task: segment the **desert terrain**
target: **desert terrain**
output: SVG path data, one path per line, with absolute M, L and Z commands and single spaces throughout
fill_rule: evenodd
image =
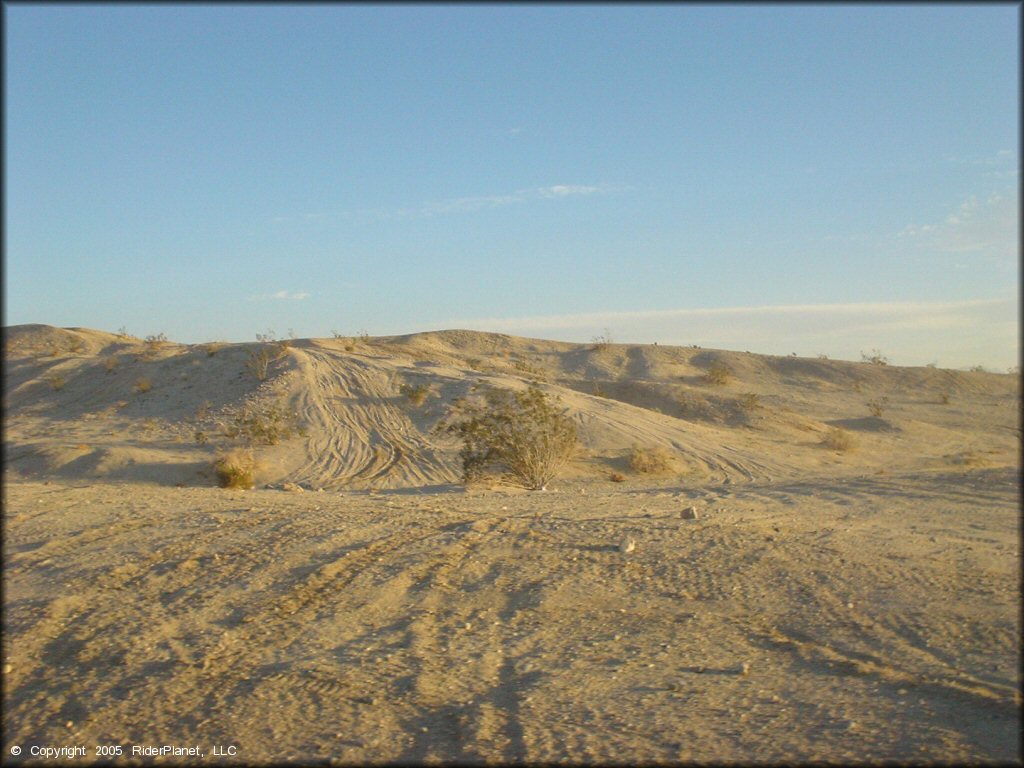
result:
M 112 763 L 300 763 L 304 764 L 809 762 L 1020 763 L 1020 375 L 891 366 L 880 356 L 859 362 L 656 345 L 576 344 L 466 331 L 190 345 L 83 329 L 35 325 L 4 328 L 3 754 L 9 763 L 54 764 L 30 748 L 84 746 L 74 765 L 97 760 L 97 748 L 122 748 Z M 533 383 L 558 401 L 578 428 L 579 444 L 572 462 L 544 491 L 526 491 L 500 479 L 463 486 L 458 439 L 439 429 L 457 401 L 489 387 L 521 390 Z M 257 484 L 250 490 L 218 487 L 213 460 L 252 434 L 259 424 Z M 132 746 L 197 747 L 202 757 L 132 755 Z

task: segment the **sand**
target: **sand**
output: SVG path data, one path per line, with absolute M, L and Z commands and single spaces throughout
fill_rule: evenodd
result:
M 661 346 L 581 345 L 461 331 L 359 339 L 294 340 L 259 382 L 246 363 L 258 344 L 186 345 L 142 341 L 85 329 L 21 326 L 5 329 L 4 436 L 4 751 L 81 744 L 91 761 L 99 745 L 200 747 L 201 762 L 452 763 L 815 761 L 1020 763 L 1020 377 Z M 529 492 L 496 482 L 465 489 L 459 482 L 458 441 L 435 430 L 454 400 L 483 385 L 522 388 L 532 381 L 559 398 L 581 431 L 579 455 L 545 492 Z M 211 460 L 232 443 L 218 431 L 244 407 L 279 402 L 295 415 L 303 433 L 257 449 L 260 482 L 252 491 L 216 488 Z M 660 473 L 639 473 L 628 464 L 632 446 L 669 451 L 674 463 Z M 854 436 L 854 450 L 833 451 L 822 442 L 835 426 Z M 431 388 L 420 406 L 402 394 L 402 384 Z M 715 362 L 732 371 L 723 385 L 706 380 Z

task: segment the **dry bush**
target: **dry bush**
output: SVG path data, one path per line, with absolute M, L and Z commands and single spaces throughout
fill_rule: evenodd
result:
M 887 357 L 882 354 L 879 350 L 874 349 L 870 355 L 861 352 L 862 361 L 873 365 L 884 366 L 888 365 L 889 361 Z
M 203 345 L 203 348 L 206 353 L 208 357 L 212 357 L 226 345 L 222 342 L 210 342 Z
M 672 453 L 663 447 L 659 446 L 645 447 L 634 445 L 631 450 L 629 460 L 629 466 L 633 471 L 643 473 L 657 473 L 667 471 L 672 467 L 673 459 Z
M 944 392 L 939 394 L 940 403 L 944 405 L 950 404 L 951 400 L 951 396 L 948 392 Z
M 410 403 L 417 407 L 421 406 L 426 400 L 432 391 L 430 386 L 425 384 L 412 385 L 402 384 L 399 390 L 400 393 L 406 396 Z
M 609 329 L 605 328 L 604 333 L 593 337 L 592 340 L 593 345 L 592 350 L 598 352 L 606 350 L 613 343 L 613 339 Z
M 889 401 L 887 397 L 883 397 L 870 401 L 866 404 L 872 416 L 878 418 L 882 417 Z
M 727 384 L 732 377 L 732 371 L 727 365 L 720 361 L 714 361 L 705 373 L 705 380 L 709 383 L 717 385 L 722 385 Z
M 626 479 L 625 475 L 620 472 L 614 471 L 609 474 L 609 479 L 611 482 L 620 483 L 624 482 Z
M 117 368 L 118 362 L 118 358 L 114 356 L 109 356 L 104 359 L 103 365 L 106 372 L 109 373 L 113 372 Z
M 750 392 L 743 394 L 737 401 L 737 406 L 744 412 L 751 412 L 761 407 L 760 399 L 758 394 Z
M 214 460 L 214 471 L 220 486 L 226 488 L 239 488 L 248 489 L 254 487 L 254 478 L 256 467 L 256 462 L 251 450 L 247 449 L 236 448 L 220 455 Z
M 489 470 L 505 470 L 517 481 L 529 490 L 543 490 L 573 455 L 577 441 L 577 432 L 574 422 L 535 385 L 524 391 L 512 393 L 507 390 L 489 390 L 482 403 L 462 403 L 441 426 L 445 431 L 456 434 L 464 440 L 461 452 L 464 482 L 469 483 L 480 479 Z
M 840 427 L 833 427 L 826 433 L 823 444 L 831 450 L 842 452 L 853 450 L 856 446 L 856 442 L 854 436 L 846 430 Z
M 548 381 L 547 375 L 544 371 L 524 360 L 515 360 L 512 364 L 513 369 L 529 378 L 541 381 Z
M 267 379 L 271 365 L 279 360 L 287 354 L 288 344 L 284 342 L 262 342 L 260 346 L 250 352 L 246 362 L 247 369 L 261 382 Z
M 141 377 L 136 380 L 134 387 L 136 392 L 141 394 L 148 392 L 152 389 L 152 381 L 147 377 Z
M 66 380 L 64 376 L 60 374 L 53 374 L 47 377 L 47 379 L 52 389 L 56 391 L 62 390 L 66 383 Z
M 284 401 L 273 403 L 251 403 L 246 405 L 223 430 L 224 437 L 243 441 L 248 445 L 273 445 L 290 438 L 301 432 L 298 422 L 298 414 L 288 409 Z
M 144 341 L 145 347 L 142 356 L 145 359 L 152 359 L 156 357 L 161 348 L 169 343 L 165 334 L 162 332 L 154 335 L 147 336 Z

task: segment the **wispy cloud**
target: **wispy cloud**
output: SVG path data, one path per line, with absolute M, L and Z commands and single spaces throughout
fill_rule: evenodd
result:
M 778 354 L 812 355 L 823 352 L 839 359 L 860 360 L 860 352 L 879 348 L 897 364 L 918 365 L 936 361 L 951 367 L 980 363 L 1004 369 L 1018 358 L 1017 300 L 1009 298 L 946 302 L 874 302 L 648 310 L 452 320 L 444 326 L 466 328 L 586 343 L 607 327 L 618 341 L 690 345 Z
M 293 292 L 286 290 L 281 290 L 274 293 L 255 295 L 248 297 L 253 301 L 280 300 L 303 300 L 309 297 L 311 294 L 307 292 Z
M 428 201 L 416 206 L 396 208 L 373 208 L 340 211 L 336 216 L 345 219 L 366 219 L 389 220 L 420 218 L 444 215 L 463 214 L 544 200 L 556 200 L 622 191 L 631 188 L 606 184 L 591 185 L 575 184 L 556 184 L 547 186 L 524 188 L 508 193 L 459 197 Z M 299 216 L 275 216 L 270 221 L 277 224 L 328 218 L 328 214 L 318 213 Z
M 897 239 L 914 241 L 921 247 L 940 252 L 955 253 L 980 253 L 1002 259 L 1011 258 L 1015 263 L 1019 254 L 1019 207 L 1017 193 L 1013 190 L 1005 190 L 983 198 L 972 195 L 966 199 L 942 221 L 918 225 L 910 224 L 897 233 Z

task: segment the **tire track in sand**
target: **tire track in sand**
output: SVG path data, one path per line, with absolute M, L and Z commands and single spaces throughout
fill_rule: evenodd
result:
M 390 386 L 391 372 L 358 357 L 320 350 L 299 350 L 294 350 L 303 385 L 297 394 L 299 416 L 309 425 L 305 461 L 289 478 L 296 483 L 327 488 L 420 486 L 455 481 L 458 476 L 451 461 L 440 457 L 435 447 L 392 400 L 396 397 Z

